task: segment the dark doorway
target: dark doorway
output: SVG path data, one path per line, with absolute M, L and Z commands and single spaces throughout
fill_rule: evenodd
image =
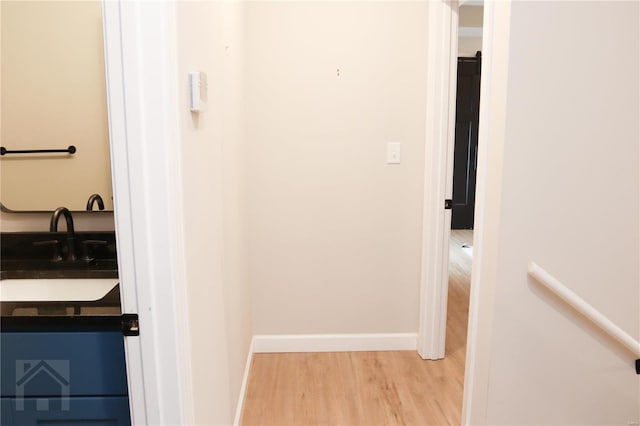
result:
M 477 52 L 475 57 L 458 57 L 457 80 L 456 119 L 453 180 L 452 229 L 474 229 L 474 217 L 478 135 L 481 64 L 481 52 Z

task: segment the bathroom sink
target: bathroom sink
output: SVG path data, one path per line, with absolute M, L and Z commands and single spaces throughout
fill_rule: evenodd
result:
M 0 282 L 0 302 L 32 302 L 97 301 L 101 299 L 119 284 L 118 278 L 82 278 L 70 279 L 67 278 L 63 279 L 5 279 Z
M 1 302 L 30 301 L 94 301 L 103 297 L 119 283 L 116 255 L 115 232 L 76 232 L 73 240 L 77 259 L 68 261 L 68 236 L 66 232 L 17 232 L 15 233 L 2 233 L 1 244 L 0 275 L 0 298 Z

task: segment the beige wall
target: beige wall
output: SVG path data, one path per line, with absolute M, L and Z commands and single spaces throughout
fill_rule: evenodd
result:
M 478 51 L 482 51 L 482 37 L 459 37 L 458 42 L 458 56 L 466 57 L 470 57 L 475 56 Z
M 464 5 L 459 7 L 459 11 L 458 15 L 459 19 L 459 27 L 483 27 L 483 19 L 484 7 L 481 5 Z
M 468 28 L 477 28 L 481 29 L 483 26 L 483 18 L 484 6 L 461 6 L 459 9 L 459 27 Z M 477 51 L 482 51 L 482 37 L 470 36 L 466 35 L 464 36 L 460 35 L 458 39 L 458 56 L 464 56 L 466 57 L 475 56 Z
M 102 194 L 107 209 L 113 209 L 109 156 L 101 8 L 100 1 L 64 2 L 1 1 L 1 96 L 0 143 L 9 149 L 40 149 L 77 147 L 78 152 L 72 156 L 57 154 L 53 156 L 14 155 L 1 157 L 1 202 L 13 210 L 52 210 L 62 205 L 74 210 L 84 210 L 89 196 L 94 193 Z
M 178 2 L 177 7 L 178 15 L 178 76 L 180 83 L 179 111 L 181 122 L 181 135 L 188 290 L 193 378 L 195 420 L 197 424 L 231 424 L 240 392 L 240 388 L 252 334 L 247 274 L 245 162 L 243 92 L 243 39 L 244 25 L 243 4 L 235 2 Z M 205 113 L 193 114 L 188 111 L 187 76 L 190 71 L 206 71 L 208 82 L 208 107 Z
M 247 110 L 250 262 L 255 334 L 417 332 L 418 320 L 425 123 L 427 2 L 258 2 L 247 4 Z M 402 165 L 386 165 L 387 142 L 402 142 Z
M 634 357 L 593 327 L 590 323 L 527 278 L 527 262 L 534 260 L 637 340 L 640 336 L 639 206 L 640 74 L 640 5 L 636 2 L 511 2 L 511 16 L 503 19 L 511 30 L 507 62 L 509 76 L 491 88 L 507 85 L 503 152 L 496 153 L 491 160 L 496 167 L 504 154 L 503 177 L 496 176 L 488 183 L 501 190 L 500 221 L 486 237 L 497 240 L 497 256 L 491 264 L 482 263 L 483 270 L 495 270 L 495 281 L 481 283 L 487 295 L 495 285 L 495 304 L 482 318 L 489 318 L 490 329 L 480 336 L 480 346 L 487 345 L 490 358 L 486 424 L 631 424 L 640 420 L 638 378 L 633 367 Z M 500 144 L 500 132 L 492 133 L 492 143 Z M 588 56 L 589 66 L 576 69 Z

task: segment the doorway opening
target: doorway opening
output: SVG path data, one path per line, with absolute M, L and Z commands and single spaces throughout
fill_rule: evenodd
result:
M 455 130 L 453 152 L 452 201 L 451 232 L 449 238 L 449 245 L 447 323 L 445 356 L 455 356 L 465 360 L 473 250 L 473 239 L 478 141 L 478 130 L 480 98 L 480 82 L 482 59 L 482 29 L 484 8 L 481 2 L 460 6 L 458 13 L 459 20 L 457 49 Z
M 131 424 L 125 344 L 125 336 L 136 335 L 134 327 L 126 328 L 122 305 L 117 243 L 112 182 L 109 109 L 104 32 L 102 3 L 98 2 L 2 2 L 0 8 L 2 35 L 2 138 L 0 219 L 2 234 L 2 278 L 0 304 L 1 323 L 0 332 L 3 384 L 10 384 L 10 390 L 3 389 L 0 424 L 93 423 Z

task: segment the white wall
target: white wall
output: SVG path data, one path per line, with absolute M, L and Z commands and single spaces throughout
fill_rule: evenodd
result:
M 0 6 L 2 10 L 1 52 L 2 74 L 0 144 L 8 149 L 39 149 L 66 148 L 70 145 L 76 146 L 78 152 L 72 156 L 60 154 L 50 155 L 8 155 L 0 157 L 1 185 L 0 202 L 14 210 L 53 210 L 61 205 L 73 210 L 84 210 L 89 196 L 96 192 L 102 196 L 107 210 L 113 209 L 108 136 L 101 3 L 97 1 L 72 2 L 68 1 L 3 1 Z
M 640 5 L 636 2 L 512 2 L 509 15 L 507 4 L 496 6 L 502 9 L 496 23 L 508 33 L 508 49 L 496 57 L 497 68 L 508 67 L 508 78 L 494 81 L 486 93 L 491 97 L 491 112 L 505 114 L 500 122 L 489 120 L 488 166 L 497 169 L 504 160 L 503 175 L 487 170 L 488 175 L 486 212 L 496 211 L 499 223 L 487 218 L 490 228 L 483 224 L 482 261 L 471 287 L 479 286 L 484 298 L 476 309 L 480 311 L 479 357 L 490 362 L 475 378 L 487 373 L 488 386 L 476 393 L 470 420 L 490 424 L 629 424 L 640 420 L 638 377 L 633 368 L 634 357 L 527 277 L 527 263 L 532 259 L 638 340 L 640 336 L 639 206 L 640 76 Z M 505 105 L 501 112 L 495 103 L 506 90 Z M 486 418 L 473 415 L 482 411 L 486 395 Z
M 475 56 L 476 52 L 482 51 L 482 37 L 460 37 L 458 41 L 458 56 L 465 57 L 470 57 Z
M 418 323 L 425 119 L 427 2 L 256 2 L 247 4 L 247 113 L 250 261 L 255 334 L 416 332 Z M 386 165 L 386 142 L 402 142 L 402 165 Z
M 177 7 L 177 41 L 181 134 L 187 271 L 193 381 L 195 420 L 197 424 L 230 424 L 233 420 L 252 333 L 247 274 L 245 183 L 243 100 L 243 38 L 244 24 L 243 5 L 235 2 L 178 2 Z M 206 71 L 208 79 L 208 109 L 199 115 L 188 112 L 187 76 L 190 71 Z

